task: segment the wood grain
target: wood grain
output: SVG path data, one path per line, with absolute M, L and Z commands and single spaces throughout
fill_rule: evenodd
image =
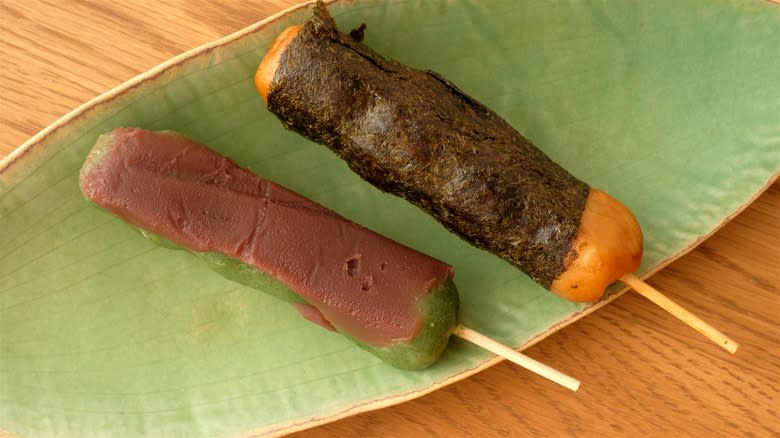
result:
M 365 438 L 422 436 L 439 437 L 590 436 L 717 436 L 780 437 L 778 414 L 780 403 L 780 267 L 780 184 L 775 184 L 745 211 L 699 247 L 651 278 L 649 282 L 738 341 L 741 349 L 733 357 L 636 294 L 629 294 L 524 352 L 530 356 L 565 370 L 574 370 L 584 386 L 576 394 L 505 362 L 457 384 L 402 405 L 363 414 L 297 434 L 301 437 L 358 436 Z M 0 4 L 0 52 L 5 67 L 0 71 L 0 157 L 6 155 L 34 134 L 80 104 L 175 55 L 237 30 L 297 2 L 258 0 L 213 2 L 206 0 L 116 2 L 104 0 L 3 0 Z

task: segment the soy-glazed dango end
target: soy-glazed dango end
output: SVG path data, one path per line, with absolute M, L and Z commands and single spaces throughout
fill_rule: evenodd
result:
M 434 72 L 417 70 L 386 59 L 361 43 L 362 28 L 349 34 L 340 33 L 324 5 L 318 1 L 306 23 L 285 29 L 267 51 L 254 76 L 257 91 L 284 126 L 330 148 L 364 179 L 387 192 L 403 197 L 432 215 L 448 229 L 474 245 L 491 252 L 520 268 L 540 285 L 568 299 L 583 302 L 600 300 L 609 284 L 638 269 L 642 255 L 642 232 L 632 212 L 616 199 L 572 176 L 492 111 Z
M 396 367 L 407 369 L 425 368 L 437 360 L 444 350 L 458 321 L 459 296 L 452 279 L 454 274 L 451 266 L 367 229 L 286 188 L 262 178 L 209 148 L 172 131 L 154 132 L 132 128 L 119 128 L 100 137 L 82 167 L 79 180 L 82 192 L 89 200 L 140 230 L 144 236 L 167 247 L 187 250 L 201 259 L 212 269 L 226 278 L 263 291 L 288 302 L 305 318 L 330 330 L 336 330 L 366 350 Z
M 637 270 L 641 262 L 643 251 L 642 231 L 635 217 L 624 204 L 599 189 L 591 188 L 585 206 L 577 233 L 571 244 L 570 252 L 564 263 L 565 269 L 550 285 L 550 290 L 569 300 L 581 302 L 588 302 L 600 299 L 608 286 L 624 276 Z

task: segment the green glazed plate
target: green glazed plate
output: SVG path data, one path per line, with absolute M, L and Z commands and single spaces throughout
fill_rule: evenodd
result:
M 497 362 L 493 356 L 455 339 L 437 365 L 420 373 L 394 370 L 341 337 L 302 320 L 290 306 L 220 278 L 188 254 L 155 247 L 117 219 L 86 204 L 78 190 L 77 171 L 97 136 L 119 125 L 178 130 L 260 173 L 362 224 L 455 265 L 464 323 L 512 346 L 527 346 L 598 307 L 570 303 L 546 292 L 508 264 L 459 240 L 419 210 L 362 182 L 328 150 L 283 129 L 255 93 L 251 77 L 265 51 L 280 30 L 307 17 L 307 8 L 299 6 L 203 48 L 184 54 L 82 106 L 30 140 L 0 164 L 0 429 L 24 436 L 237 436 L 251 434 L 281 434 L 414 398 L 472 374 Z M 499 113 L 574 174 L 621 199 L 635 212 L 645 232 L 646 254 L 639 275 L 647 275 L 693 247 L 753 200 L 780 172 L 780 7 L 763 1 L 698 0 L 617 2 L 587 1 L 356 1 L 332 3 L 331 9 L 343 31 L 367 23 L 366 43 L 385 55 L 416 67 L 436 70 Z

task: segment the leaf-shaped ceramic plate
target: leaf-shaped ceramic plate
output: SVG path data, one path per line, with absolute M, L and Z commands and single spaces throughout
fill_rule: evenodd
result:
M 358 222 L 455 265 L 462 298 L 462 319 L 469 325 L 513 346 L 527 346 L 596 308 L 566 302 L 541 289 L 503 261 L 463 243 L 417 209 L 362 182 L 326 149 L 285 131 L 258 99 L 250 79 L 266 48 L 282 28 L 305 19 L 309 12 L 300 6 L 231 36 L 179 57 L 90 102 L 37 135 L 0 164 L 0 426 L 21 435 L 116 436 L 214 436 L 287 432 L 413 398 L 476 372 L 496 362 L 490 355 L 456 340 L 436 366 L 421 372 L 402 372 L 384 364 L 343 339 L 302 320 L 289 306 L 220 278 L 188 255 L 155 247 L 113 217 L 86 204 L 78 191 L 77 171 L 98 135 L 119 125 L 178 130 Z M 780 8 L 761 1 L 592 2 L 470 1 L 357 1 L 332 3 L 331 10 L 343 30 L 367 22 L 367 44 L 387 56 L 418 67 L 435 69 L 493 108 L 575 174 L 623 200 L 637 214 L 646 234 L 646 254 L 640 273 L 654 271 L 692 247 L 739 211 L 776 177 L 780 164 L 780 43 Z

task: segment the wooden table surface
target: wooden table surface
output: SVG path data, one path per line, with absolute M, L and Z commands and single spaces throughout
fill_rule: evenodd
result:
M 601 436 L 780 436 L 780 325 L 780 183 L 776 183 L 740 215 L 693 251 L 652 277 L 648 281 L 738 341 L 742 345 L 733 357 L 636 294 L 626 294 L 601 310 L 569 326 L 526 351 L 528 355 L 572 373 L 584 383 L 579 393 L 571 392 L 505 362 L 465 380 L 411 402 L 353 417 L 300 433 L 298 437 L 414 437 Z M 5 156 L 31 136 L 83 102 L 184 51 L 226 35 L 297 2 L 288 0 L 186 0 L 117 2 L 109 0 L 0 0 L 0 144 L 0 157 Z

